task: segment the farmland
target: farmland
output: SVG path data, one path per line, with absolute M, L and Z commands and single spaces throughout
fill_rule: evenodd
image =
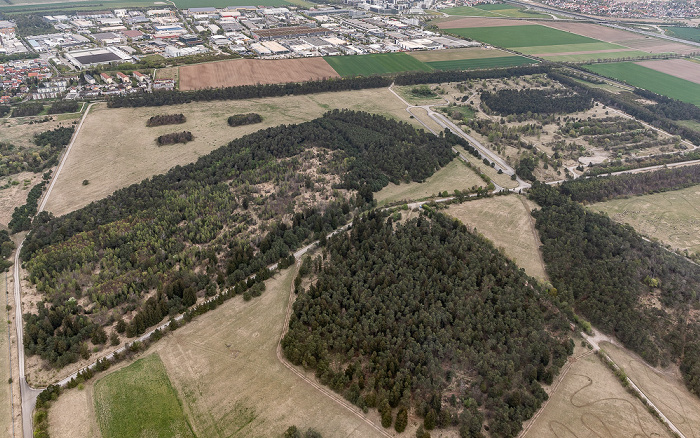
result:
M 627 375 L 671 421 L 687 437 L 693 437 L 700 428 L 700 400 L 689 391 L 671 366 L 668 370 L 658 370 L 650 367 L 640 358 L 625 349 L 607 342 L 602 342 L 600 346 L 624 371 Z
M 498 17 L 499 15 L 493 12 L 486 10 L 470 6 L 460 6 L 451 8 L 443 9 L 439 11 L 447 14 L 457 16 L 466 16 L 489 17 Z
M 626 437 L 640 436 L 651 437 L 670 437 L 669 433 L 647 410 L 642 403 L 623 388 L 615 376 L 600 360 L 597 356 L 577 345 L 573 355 L 562 370 L 563 376 L 549 391 L 549 399 L 545 407 L 536 415 L 535 419 L 525 424 L 526 432 L 523 436 L 527 438 L 552 438 L 585 436 Z
M 689 41 L 700 42 L 700 30 L 696 27 L 685 27 L 673 26 L 663 27 L 667 35 L 687 40 Z
M 447 49 L 442 50 L 424 51 L 415 51 L 408 54 L 418 60 L 426 63 L 441 61 L 468 60 L 488 58 L 507 57 L 513 56 L 510 53 L 496 49 L 480 47 L 475 47 L 471 48 Z
M 523 25 L 521 26 L 504 26 L 473 28 L 456 28 L 450 29 L 450 32 L 458 35 L 464 37 L 501 47 L 513 48 L 575 44 L 596 43 L 600 41 L 591 38 L 538 25 Z
M 506 255 L 511 258 L 530 275 L 543 281 L 547 279 L 539 248 L 540 242 L 534 227 L 534 219 L 529 215 L 534 205 L 523 197 L 518 195 L 510 195 L 511 196 L 497 197 L 477 200 L 451 206 L 445 211 L 449 215 L 455 217 L 468 226 L 472 227 L 492 241 L 497 248 L 502 247 Z
M 596 211 L 607 213 L 610 217 L 618 222 L 629 224 L 642 234 L 665 243 L 678 250 L 700 253 L 700 190 L 700 186 L 693 186 L 684 189 L 673 191 L 613 200 L 591 205 L 590 208 Z
M 57 215 L 64 214 L 107 196 L 115 190 L 140 181 L 155 174 L 164 172 L 176 165 L 189 163 L 240 136 L 268 127 L 311 120 L 334 108 L 346 108 L 377 113 L 414 123 L 417 127 L 422 127 L 417 121 L 410 119 L 404 105 L 386 89 L 379 89 L 236 101 L 203 102 L 161 107 L 108 109 L 102 105 L 95 105 L 86 119 L 62 173 L 57 181 L 46 209 Z M 170 147 L 157 147 L 155 137 L 172 131 L 167 126 L 151 128 L 144 126 L 149 117 L 164 113 L 184 113 L 188 121 L 180 127 L 194 134 L 195 140 L 185 145 Z M 263 123 L 232 128 L 227 125 L 227 118 L 232 115 L 252 112 L 262 114 Z M 89 180 L 89 185 L 83 185 L 83 180 Z
M 476 186 L 485 186 L 484 182 L 475 172 L 470 169 L 457 157 L 449 164 L 430 177 L 424 183 L 404 183 L 397 185 L 391 183 L 379 192 L 375 194 L 375 198 L 381 204 L 390 203 L 405 200 L 410 201 L 439 196 L 440 192 L 447 191 L 451 195 L 457 190 L 464 191 Z
M 503 57 L 474 59 L 456 60 L 431 62 L 427 63 L 431 68 L 438 70 L 458 70 L 481 69 L 518 66 L 537 63 L 538 61 L 520 56 L 505 56 Z
M 330 78 L 340 76 L 322 58 L 301 58 L 299 59 L 271 60 L 244 59 L 223 61 L 183 66 L 179 67 L 179 86 L 182 91 L 210 88 L 262 84 L 271 84 L 287 82 L 300 82 Z
M 530 18 L 549 17 L 549 15 L 531 11 L 508 4 L 480 4 L 482 5 L 470 6 L 463 6 L 445 9 L 439 11 L 450 15 L 463 16 L 494 17 L 525 18 Z
M 686 59 L 670 59 L 668 60 L 651 60 L 638 62 L 637 64 L 654 70 L 659 72 L 664 73 L 692 82 L 696 84 L 700 84 L 700 70 L 696 64 Z
M 650 55 L 646 52 L 631 50 L 627 51 L 604 51 L 591 53 L 563 54 L 553 54 L 541 53 L 536 55 L 550 61 L 561 62 L 581 62 L 603 60 L 620 60 L 628 58 L 638 58 Z
M 628 83 L 628 84 L 699 106 L 700 106 L 700 84 L 696 84 L 692 82 L 682 79 L 629 62 L 615 63 L 596 64 L 585 67 L 590 71 Z
M 379 74 L 413 71 L 430 71 L 431 67 L 404 53 L 391 53 L 387 54 L 375 54 L 363 55 L 323 57 L 337 73 L 343 77 L 352 76 Z
M 139 436 L 147 436 L 155 438 L 178 437 L 195 437 L 185 417 L 177 395 L 171 384 L 162 362 L 157 354 L 151 354 L 118 371 L 112 373 L 95 383 L 95 410 L 103 438 L 125 438 Z

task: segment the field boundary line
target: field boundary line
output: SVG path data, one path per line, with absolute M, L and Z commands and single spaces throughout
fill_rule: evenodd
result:
M 382 436 L 390 438 L 392 435 L 383 430 L 359 411 L 359 409 L 351 405 L 336 394 L 330 391 L 315 381 L 308 377 L 285 359 L 282 353 L 281 343 L 288 330 L 289 320 L 291 316 L 294 294 L 294 282 L 292 282 L 288 299 L 287 309 L 281 334 L 277 344 L 276 353 L 278 360 L 288 369 L 304 381 L 350 412 L 363 421 L 375 430 Z M 295 265 L 295 271 L 298 273 L 300 261 L 299 259 Z

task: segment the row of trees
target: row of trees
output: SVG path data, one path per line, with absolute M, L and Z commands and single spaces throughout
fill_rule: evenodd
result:
M 36 217 L 21 254 L 33 283 L 43 295 L 42 313 L 27 318 L 27 349 L 33 354 L 39 354 L 55 366 L 62 366 L 80 356 L 80 348 L 98 327 L 114 324 L 120 315 L 136 314 L 124 324 L 137 334 L 164 316 L 182 310 L 199 298 L 233 286 L 253 273 L 263 274 L 265 266 L 288 257 L 291 252 L 311 239 L 318 238 L 346 223 L 355 209 L 372 203 L 372 193 L 390 182 L 422 181 L 453 158 L 452 141 L 415 130 L 412 126 L 365 113 L 335 111 L 308 123 L 265 129 L 236 140 L 189 165 L 176 167 L 167 173 L 117 191 L 112 196 L 56 219 L 46 212 Z M 324 171 L 313 178 L 307 175 L 312 157 Z M 150 291 L 161 291 L 148 303 L 144 296 Z M 65 307 L 71 299 L 90 305 Z M 262 194 L 259 186 L 275 187 L 272 193 Z M 318 199 L 300 206 L 299 199 Z M 46 316 L 54 323 L 46 326 Z
M 689 389 L 700 396 L 700 327 L 691 316 L 698 305 L 697 286 L 700 282 L 700 267 L 681 257 L 667 251 L 658 244 L 644 239 L 629 226 L 616 223 L 606 216 L 587 210 L 564 193 L 573 186 L 565 186 L 562 190 L 540 183 L 534 183 L 529 196 L 543 208 L 533 213 L 542 243 L 542 251 L 548 275 L 557 292 L 557 300 L 569 305 L 601 329 L 611 334 L 653 366 L 660 364 L 665 367 L 671 361 L 678 363 Z M 651 295 L 658 299 L 659 307 L 644 304 Z M 620 184 L 624 187 L 628 181 L 625 176 Z M 661 178 L 669 174 L 661 173 Z
M 407 410 L 413 407 L 424 419 L 424 429 L 458 426 L 462 437 L 480 437 L 485 413 L 491 436 L 516 437 L 523 421 L 530 417 L 547 397 L 539 382 L 550 383 L 573 349 L 573 344 L 567 338 L 568 323 L 559 311 L 544 302 L 545 291 L 485 239 L 471 232 L 458 221 L 439 214 L 418 217 L 403 224 L 394 223 L 388 213 L 375 210 L 354 222 L 351 231 L 332 237 L 327 244 L 327 257 L 314 283 L 296 299 L 287 332 L 282 342 L 283 351 L 290 362 L 315 370 L 318 378 L 361 408 L 378 408 L 384 427 L 392 426 L 395 417 L 397 430 L 405 428 Z M 456 396 L 448 397 L 445 392 L 448 385 Z

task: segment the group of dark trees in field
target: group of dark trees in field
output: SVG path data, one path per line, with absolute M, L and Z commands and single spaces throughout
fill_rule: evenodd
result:
M 423 418 L 425 428 L 458 426 L 462 437 L 480 437 L 485 413 L 490 436 L 514 437 L 521 429 L 521 423 L 532 415 L 547 397 L 539 382 L 550 383 L 573 350 L 573 344 L 567 336 L 569 326 L 564 315 L 546 299 L 547 293 L 488 241 L 471 232 L 460 222 L 440 214 L 423 215 L 404 224 L 393 223 L 389 213 L 373 210 L 365 217 L 354 221 L 351 231 L 329 238 L 325 251 L 328 255 L 314 283 L 296 298 L 287 334 L 282 341 L 283 352 L 291 362 L 315 370 L 318 378 L 361 408 L 378 408 L 385 428 L 391 426 L 396 415 L 396 430 L 406 428 L 406 411 L 414 407 Z
M 186 143 L 194 140 L 193 134 L 189 131 L 184 131 L 180 132 L 172 133 L 162 135 L 157 137 L 156 141 L 159 146 L 168 145 L 179 143 Z
M 44 111 L 44 104 L 39 102 L 29 102 L 20 104 L 14 107 L 11 116 L 15 117 L 34 116 L 39 114 Z
M 143 313 L 137 332 L 154 323 L 153 310 L 159 315 L 176 313 L 192 302 L 192 291 L 199 297 L 227 288 L 281 259 L 310 239 L 317 238 L 346 223 L 353 211 L 372 203 L 372 194 L 390 182 L 421 181 L 454 158 L 451 137 L 435 137 L 409 125 L 370 114 L 336 110 L 308 123 L 264 129 L 236 140 L 189 165 L 176 167 L 167 173 L 120 190 L 106 198 L 57 219 L 43 212 L 35 218 L 21 254 L 31 279 L 44 299 L 38 306 L 40 316 L 27 314 L 25 342 L 29 354 L 39 354 L 55 367 L 77 360 L 98 327 L 114 324 L 119 314 Z M 313 157 L 319 160 L 319 177 L 310 178 L 303 171 Z M 306 192 L 318 198 L 315 204 L 299 205 L 296 200 Z M 149 291 L 160 290 L 151 309 L 145 302 L 144 295 Z M 264 195 L 256 186 L 270 183 L 276 190 Z M 320 182 L 323 174 L 335 178 L 335 184 Z M 77 302 L 86 298 L 90 308 Z
M 592 108 L 593 102 L 590 97 L 582 95 L 563 89 L 526 89 L 520 90 L 505 89 L 494 92 L 481 92 L 481 102 L 485 109 L 504 116 L 514 114 L 538 113 L 536 114 L 574 113 Z
M 4 142 L 0 142 L 0 176 L 12 175 L 23 171 L 40 172 L 55 165 L 61 152 L 70 141 L 74 131 L 73 125 L 67 127 L 60 127 L 37 134 L 33 140 L 38 150 L 28 148 L 26 149 L 17 147 L 10 143 Z
M 700 184 L 700 165 L 695 165 L 668 169 L 663 169 L 656 171 L 631 174 L 623 174 L 612 177 L 602 177 L 579 179 L 565 182 L 560 187 L 560 192 L 578 202 L 599 202 L 621 197 L 647 194 L 680 189 L 695 185 Z
M 43 190 L 47 182 L 45 180 L 34 186 L 29 192 L 25 204 L 15 208 L 10 221 L 8 225 L 12 233 L 29 230 L 31 225 L 32 217 L 37 213 L 39 200 L 43 192 Z
M 147 127 L 152 127 L 173 124 L 181 124 L 186 122 L 186 117 L 181 113 L 176 114 L 172 114 L 156 115 L 149 118 L 146 124 Z
M 81 104 L 80 102 L 73 100 L 60 100 L 52 103 L 48 110 L 48 114 L 56 114 L 76 112 L 79 111 Z
M 613 335 L 627 347 L 638 353 L 651 365 L 667 365 L 670 360 L 678 363 L 687 387 L 700 396 L 700 327 L 692 315 L 700 306 L 697 293 L 700 282 L 700 267 L 684 258 L 670 252 L 656 243 L 645 240 L 629 226 L 616 223 L 605 215 L 589 211 L 569 197 L 568 192 L 579 198 L 596 197 L 596 192 L 621 188 L 618 192 L 640 191 L 630 186 L 632 181 L 650 191 L 658 190 L 658 178 L 669 178 L 668 186 L 696 177 L 674 173 L 662 172 L 655 176 L 635 175 L 614 178 L 607 183 L 607 179 L 567 183 L 560 189 L 539 183 L 534 183 L 529 196 L 542 207 L 533 213 L 542 243 L 542 251 L 548 275 L 560 301 L 568 304 L 602 330 Z M 591 195 L 585 195 L 586 184 L 591 184 Z M 657 306 L 648 304 L 655 301 Z
M 245 114 L 232 115 L 228 119 L 228 124 L 233 127 L 251 124 L 261 123 L 263 120 L 262 116 L 256 113 L 249 113 Z
M 6 271 L 14 263 L 6 259 L 12 254 L 16 246 L 11 239 L 8 230 L 0 230 L 0 271 Z

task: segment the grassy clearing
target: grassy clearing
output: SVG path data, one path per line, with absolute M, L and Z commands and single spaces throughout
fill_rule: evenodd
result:
M 175 437 L 195 437 L 186 419 L 176 393 L 171 384 L 162 361 L 157 354 L 151 354 L 118 371 L 114 372 L 99 380 L 95 385 L 95 409 L 103 438 L 160 437 L 164 438 Z
M 424 129 L 428 128 L 428 131 L 432 130 L 433 133 L 438 134 L 444 130 L 444 128 L 437 124 L 433 119 L 428 116 L 428 112 L 423 108 L 411 108 L 410 111 L 413 116 L 414 116 L 414 120 L 420 121 L 418 122 L 421 123 L 421 127 Z
M 511 195 L 500 197 L 488 198 L 449 206 L 446 213 L 460 220 L 467 225 L 475 228 L 479 232 L 492 241 L 497 248 L 503 248 L 506 255 L 512 259 L 530 275 L 541 280 L 546 280 L 546 275 L 540 252 L 540 242 L 534 227 L 534 220 L 529 212 L 536 206 L 519 195 Z
M 409 55 L 419 60 L 419 61 L 427 63 L 440 61 L 463 60 L 467 60 L 487 58 L 508 57 L 512 56 L 510 53 L 496 49 L 487 49 L 483 47 L 473 47 L 471 48 L 449 49 L 442 50 L 418 51 L 410 52 Z
M 632 59 L 645 57 L 650 55 L 649 53 L 640 51 L 623 51 L 621 52 L 615 52 L 597 53 L 587 54 L 565 55 L 543 56 L 546 60 L 561 62 L 579 62 L 603 60 L 617 60 L 629 58 Z
M 514 9 L 513 5 L 505 3 L 495 3 L 491 4 L 483 4 L 477 5 L 474 7 L 482 10 L 493 11 L 500 11 L 505 10 Z
M 375 74 L 381 74 L 412 71 L 430 71 L 431 67 L 404 53 L 390 53 L 386 54 L 374 54 L 350 56 L 341 56 L 323 57 L 340 76 L 363 76 Z
M 611 371 L 593 354 L 582 356 L 587 350 L 577 344 L 573 355 L 578 359 L 569 358 L 570 368 L 554 391 L 548 387 L 549 400 L 530 426 L 527 422 L 525 427 L 530 427 L 524 437 L 529 438 L 554 438 L 586 436 L 609 437 L 663 437 L 670 438 L 670 434 L 646 409 L 639 400 L 624 389 Z
M 650 91 L 700 106 L 700 85 L 692 82 L 663 73 L 629 62 L 621 62 L 619 63 L 611 63 L 597 64 L 586 66 L 585 68 L 596 73 L 622 81 L 634 86 L 646 89 Z
M 696 431 L 700 430 L 700 399 L 689 392 L 682 381 L 675 372 L 660 372 L 650 367 L 640 358 L 624 349 L 603 341 L 600 346 L 625 372 L 629 377 L 674 425 L 687 437 L 696 436 Z
M 469 160 L 471 164 L 481 169 L 481 171 L 494 181 L 498 185 L 505 188 L 514 188 L 518 186 L 517 182 L 512 180 L 509 175 L 503 174 L 498 174 L 497 171 L 489 166 L 485 166 L 482 161 L 476 158 L 472 155 L 468 153 L 460 146 L 454 147 L 459 151 Z
M 622 223 L 628 223 L 640 233 L 670 245 L 674 248 L 680 250 L 688 250 L 692 252 L 700 252 L 700 186 L 694 186 L 679 190 L 615 200 L 594 204 L 589 207 L 593 210 L 606 213 L 613 219 Z
M 502 47 L 513 48 L 539 46 L 550 46 L 576 44 L 597 43 L 601 41 L 579 35 L 539 25 L 522 25 L 518 26 L 484 27 L 478 28 L 463 28 L 449 29 L 449 32 L 475 40 Z
M 394 86 L 393 89 L 404 99 L 412 105 L 425 105 L 446 104 L 443 94 L 439 94 L 436 86 L 422 85 L 416 85 L 414 86 Z M 421 94 L 421 91 L 427 92 L 429 90 L 433 90 L 433 95 L 431 96 Z
M 429 62 L 428 65 L 434 69 L 439 70 L 458 70 L 481 69 L 500 67 L 507 67 L 538 63 L 538 61 L 520 56 L 508 56 L 504 57 L 488 58 L 444 61 Z
M 665 30 L 666 35 L 672 36 L 678 38 L 684 39 L 689 41 L 700 42 L 700 28 L 694 27 L 667 26 L 662 28 Z
M 499 15 L 495 13 L 479 8 L 468 6 L 462 6 L 458 7 L 443 9 L 439 11 L 450 15 L 461 16 L 468 16 L 491 17 L 498 17 Z
M 109 195 L 116 190 L 168 170 L 176 165 L 187 164 L 238 137 L 268 127 L 311 120 L 334 108 L 345 108 L 376 113 L 412 123 L 417 127 L 422 127 L 417 121 L 410 119 L 404 105 L 387 88 L 355 91 L 234 101 L 202 102 L 162 107 L 109 109 L 102 104 L 95 105 L 86 119 L 47 204 L 47 209 L 57 215 L 65 214 Z M 177 129 L 191 131 L 196 139 L 184 145 L 158 147 L 154 141 L 157 136 L 174 131 L 172 126 L 146 128 L 145 123 L 153 115 L 183 113 L 188 120 Z M 227 117 L 250 112 L 262 114 L 263 123 L 232 128 L 227 125 Z M 82 185 L 83 180 L 89 180 L 89 185 Z
M 266 282 L 266 290 L 261 297 L 245 303 L 240 297 L 229 301 L 163 339 L 151 348 L 159 353 L 175 388 L 181 395 L 186 412 L 198 437 L 216 438 L 223 437 L 279 437 L 289 425 L 295 424 L 303 429 L 312 427 L 328 437 L 371 438 L 379 435 L 370 426 L 285 368 L 276 355 L 277 344 L 283 327 L 292 281 L 297 272 L 289 268 Z
M 375 194 L 375 199 L 382 205 L 399 201 L 414 201 L 439 196 L 440 192 L 447 191 L 451 196 L 456 189 L 461 191 L 472 188 L 474 186 L 485 186 L 484 181 L 473 171 L 466 166 L 461 159 L 455 158 L 452 162 L 421 183 L 414 182 L 397 185 L 391 183 L 379 192 Z
M 622 51 L 626 49 L 626 47 L 615 44 L 604 42 L 596 42 L 592 43 L 584 43 L 551 45 L 547 45 L 527 47 L 521 47 L 517 48 L 517 51 L 525 54 L 553 54 L 566 53 L 589 52 L 607 50 L 617 50 Z

